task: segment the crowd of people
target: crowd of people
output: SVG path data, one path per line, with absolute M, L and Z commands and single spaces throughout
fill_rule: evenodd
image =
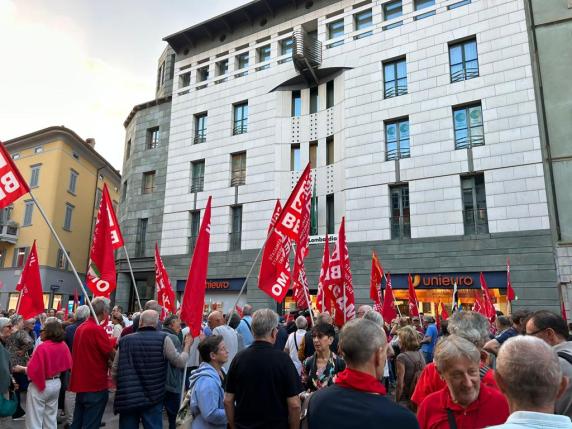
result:
M 167 315 L 156 301 L 148 301 L 140 313 L 126 316 L 120 306 L 110 307 L 109 299 L 95 298 L 91 303 L 98 320 L 92 317 L 88 306 L 79 306 L 69 319 L 63 312 L 50 311 L 28 321 L 14 313 L 0 317 L 0 401 L 8 401 L 13 390 L 19 405 L 13 415 L 0 418 L 0 427 L 12 419 L 24 419 L 28 428 L 56 428 L 59 423 L 75 429 L 94 429 L 106 424 L 102 420 L 111 393 L 120 428 L 162 428 L 165 414 L 169 429 L 176 429 L 180 403 L 184 403 L 195 429 L 373 428 L 378 427 L 407 429 L 552 428 L 572 429 L 572 343 L 566 321 L 554 312 L 518 310 L 507 316 L 498 313 L 493 324 L 479 312 L 457 311 L 447 320 L 436 320 L 428 314 L 386 321 L 368 305 L 358 307 L 357 318 L 338 328 L 329 313 L 292 312 L 282 317 L 270 309 L 253 310 L 252 306 L 244 305 L 242 314 L 225 315 L 218 310 L 206 315 L 200 335 L 194 338 L 176 314 Z

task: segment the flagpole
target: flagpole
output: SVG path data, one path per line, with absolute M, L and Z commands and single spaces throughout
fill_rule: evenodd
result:
M 23 292 L 24 291 L 20 290 L 17 306 L 16 310 L 16 314 L 19 314 L 19 309 L 21 304 L 21 300 Z
M 141 304 L 140 298 L 137 287 L 134 275 L 128 254 L 126 246 L 124 244 L 123 249 L 125 254 L 129 269 L 133 285 L 140 310 L 141 311 L 143 311 Z
M 34 195 L 30 189 L 29 194 L 30 196 L 40 212 L 41 215 L 47 224 L 53 236 L 56 240 L 64 255 L 69 265 L 72 269 L 72 271 L 80 287 L 86 298 L 86 301 L 96 322 L 98 323 L 98 319 L 94 310 L 92 306 L 91 302 L 77 271 L 71 259 L 53 226 L 49 220 L 43 209 Z
M 187 364 L 185 364 L 185 369 L 184 367 L 182 382 L 181 395 L 179 409 L 180 409 L 184 400 L 184 398 L 186 382 Z M 192 334 L 189 329 L 189 333 L 186 335 L 192 335 Z

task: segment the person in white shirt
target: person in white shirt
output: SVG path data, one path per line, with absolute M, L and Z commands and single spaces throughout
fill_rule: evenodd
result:
M 297 370 L 299 375 L 301 374 L 302 364 L 299 359 L 298 354 L 298 350 L 306 333 L 307 323 L 307 319 L 303 316 L 298 316 L 295 322 L 297 329 L 296 331 L 291 333 L 288 338 L 284 350 L 284 352 L 288 353 L 292 360 Z

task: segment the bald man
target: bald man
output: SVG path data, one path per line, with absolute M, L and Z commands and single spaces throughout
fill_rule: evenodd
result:
M 212 332 L 212 335 L 219 335 L 223 337 L 228 353 L 228 359 L 223 366 L 224 369 L 227 373 L 234 356 L 239 352 L 238 343 L 238 335 L 236 331 L 225 323 L 223 313 L 219 311 L 213 311 L 208 315 L 207 323 Z

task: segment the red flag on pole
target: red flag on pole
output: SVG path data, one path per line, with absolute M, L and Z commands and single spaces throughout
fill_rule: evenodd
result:
M 287 236 L 299 244 L 302 227 L 302 216 L 307 204 L 312 204 L 308 196 L 308 202 L 303 200 L 306 194 L 311 195 L 310 163 L 308 163 L 287 201 L 276 222 L 276 230 Z
M 510 302 L 516 299 L 516 296 L 513 288 L 512 287 L 510 276 L 510 260 L 508 256 L 507 258 L 507 300 Z
M 259 275 L 258 287 L 277 302 L 282 302 L 288 291 L 291 280 L 289 261 L 290 248 L 289 239 L 277 231 L 274 227 L 279 216 L 282 208 L 279 200 L 277 200 L 268 230 L 269 236 L 265 245 L 262 257 Z
M 483 273 L 481 271 L 480 275 L 480 279 L 481 289 L 483 293 L 483 301 L 484 309 L 486 313 L 486 317 L 490 320 L 491 324 L 496 318 L 496 310 L 493 305 L 489 290 Z
M 37 255 L 36 243 L 35 240 L 17 285 L 16 290 L 21 292 L 20 301 L 18 307 L 18 313 L 25 319 L 30 319 L 44 312 L 44 306 L 42 286 Z
M 155 244 L 155 269 L 157 292 L 157 301 L 164 309 L 172 313 L 176 313 L 176 308 L 175 295 L 170 282 L 168 275 L 161 258 L 157 243 Z
M 409 315 L 412 317 L 419 317 L 418 305 L 418 301 L 416 296 L 416 292 L 414 288 L 412 279 L 411 274 L 408 274 L 408 299 Z
M 384 275 L 383 269 L 379 261 L 375 252 L 372 252 L 372 264 L 370 278 L 370 299 L 374 301 L 374 310 L 382 313 L 381 283 Z
M 447 320 L 449 316 L 443 303 L 441 302 L 439 302 L 440 308 L 440 316 L 442 320 Z
M 341 326 L 346 322 L 355 318 L 355 303 L 350 264 L 345 233 L 345 217 L 342 217 L 342 221 L 339 230 L 337 242 L 330 260 L 328 282 L 330 290 L 334 299 L 334 304 L 336 312 L 336 325 Z
M 565 305 L 564 296 L 562 296 L 561 299 L 561 315 L 564 320 L 568 323 L 568 321 L 566 309 Z
M 236 304 L 235 309 L 238 315 L 242 318 L 243 316 L 243 308 L 237 305 Z
M 104 182 L 103 190 L 103 194 L 102 198 L 106 200 L 106 203 L 109 220 L 109 226 L 113 247 L 115 250 L 124 246 L 124 241 L 122 236 L 114 209 L 107 186 Z
M 27 182 L 24 180 L 15 164 L 2 143 L 0 143 L 0 209 L 8 206 L 22 196 L 29 192 L 29 188 Z
M 385 322 L 389 323 L 397 317 L 397 313 L 394 296 L 392 289 L 391 278 L 389 271 L 386 275 L 386 284 L 384 297 L 383 304 L 382 314 Z
M 318 286 L 317 303 L 317 309 L 321 312 L 328 311 L 330 314 L 332 311 L 331 303 L 332 299 L 327 283 L 327 277 L 329 269 L 329 262 L 330 258 L 329 247 L 329 238 L 327 233 L 326 235 L 324 249 L 320 274 Z
M 114 252 L 115 248 L 112 239 L 113 229 L 110 224 L 110 217 L 106 198 L 102 198 L 99 209 L 94 232 L 90 254 L 89 266 L 87 276 L 87 284 L 95 296 L 100 296 L 109 297 L 116 287 L 116 276 Z
M 61 298 L 58 302 L 56 309 L 56 311 L 61 311 L 62 309 L 62 307 Z
M 183 297 L 183 302 L 181 308 L 181 318 L 190 328 L 193 337 L 197 337 L 200 333 L 205 297 L 210 238 L 211 204 L 212 197 L 209 196 L 196 244 L 191 263 Z
M 304 260 L 309 253 L 309 240 L 310 220 L 311 198 L 311 179 L 303 181 L 302 192 L 300 198 L 301 207 L 300 213 L 299 234 L 296 248 L 293 275 L 293 291 L 296 301 L 298 309 L 307 309 L 310 305 L 308 284 L 306 276 Z
M 485 307 L 483 303 L 479 297 L 475 297 L 475 301 L 473 306 L 472 311 L 476 312 L 486 317 L 487 317 L 487 315 Z

